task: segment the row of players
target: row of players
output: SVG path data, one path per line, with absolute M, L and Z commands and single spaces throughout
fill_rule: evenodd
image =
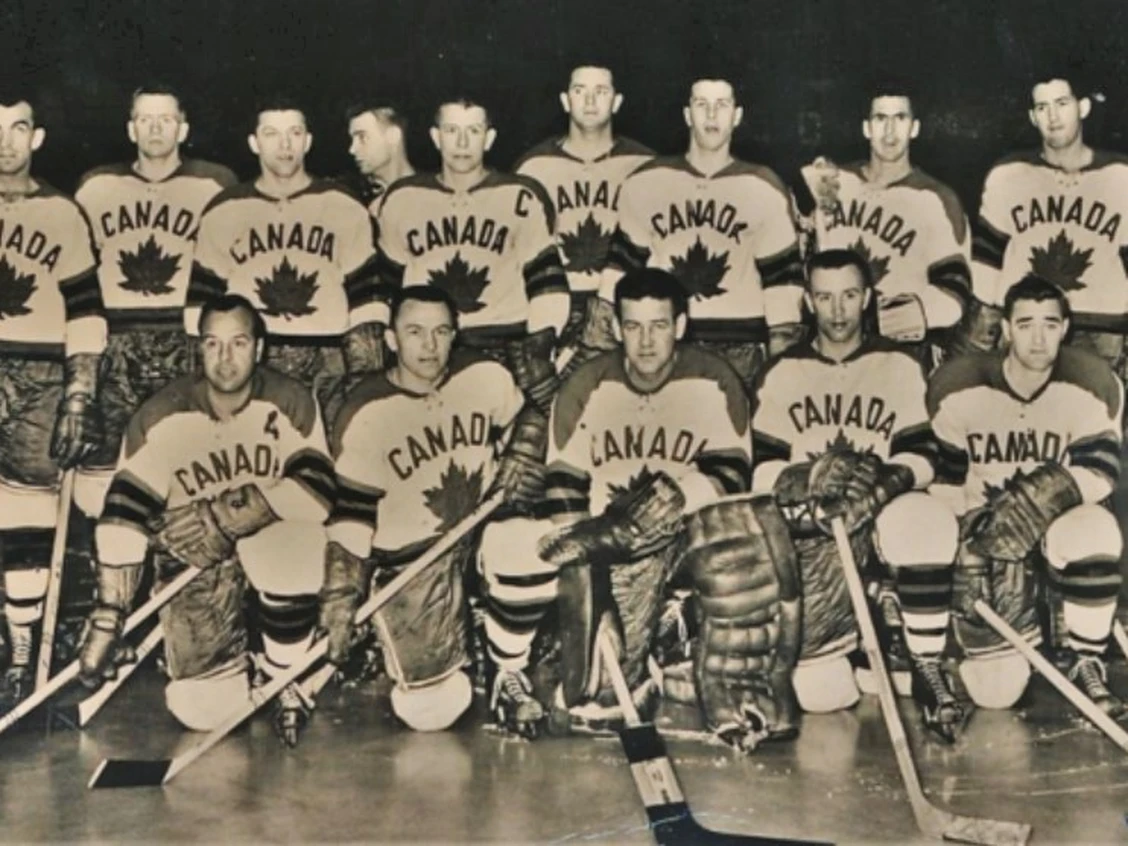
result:
M 1070 321 L 1069 303 L 1053 284 L 1032 274 L 1011 288 L 1004 303 L 1006 352 L 968 354 L 946 363 L 927 382 L 919 360 L 864 327 L 873 289 L 867 264 L 850 250 L 814 254 L 805 295 L 815 334 L 768 365 L 750 403 L 736 373 L 720 358 L 686 342 L 687 302 L 677 278 L 656 268 L 628 272 L 614 289 L 616 348 L 587 361 L 559 387 L 547 419 L 500 364 L 459 346 L 455 303 L 439 288 L 408 285 L 394 297 L 389 337 L 397 363 L 350 390 L 326 442 L 309 389 L 258 364 L 264 327 L 248 302 L 230 295 L 205 305 L 201 325 L 204 376 L 186 376 L 160 391 L 133 419 L 98 530 L 98 595 L 81 657 L 83 676 L 93 684 L 114 673 L 124 618 L 134 598 L 150 541 L 165 580 L 187 564 L 205 571 L 164 610 L 170 711 L 190 728 L 209 729 L 251 693 L 242 597 L 244 578 L 268 599 L 291 602 L 283 625 L 263 626 L 263 667 L 285 666 L 311 645 L 316 619 L 329 638 L 329 659 L 343 664 L 354 641 L 353 614 L 372 582 L 385 583 L 495 490 L 506 502 L 477 539 L 466 538 L 410 582 L 376 617 L 397 716 L 417 730 L 445 729 L 470 706 L 465 568 L 479 570 L 491 670 L 491 706 L 500 724 L 529 738 L 539 734 L 548 708 L 534 696 L 528 673 L 532 643 L 546 611 L 555 604 L 561 682 L 554 704 L 581 723 L 608 723 L 620 716 L 598 643 L 609 637 L 640 708 L 657 702 L 651 656 L 666 587 L 679 579 L 690 585 L 697 632 L 691 670 L 669 692 L 698 702 L 707 727 L 742 750 L 797 735 L 801 710 L 823 712 L 854 706 L 860 694 L 848 655 L 858 647 L 855 624 L 828 521 L 843 519 L 857 558 L 891 570 L 912 665 L 912 691 L 927 727 L 951 743 L 967 716 L 940 663 L 954 631 L 961 679 L 974 704 L 1001 709 L 1017 703 L 1030 675 L 1025 660 L 977 616 L 972 605 L 983 598 L 1033 643 L 1039 639 L 1036 581 L 1048 576 L 1062 597 L 1069 676 L 1106 712 L 1120 716 L 1125 707 L 1107 688 L 1104 661 L 1119 585 L 1120 531 L 1104 501 L 1118 478 L 1123 387 L 1100 357 L 1061 345 Z M 292 744 L 307 713 L 294 692 L 278 711 L 281 734 Z M 548 426 L 547 455 L 537 454 Z

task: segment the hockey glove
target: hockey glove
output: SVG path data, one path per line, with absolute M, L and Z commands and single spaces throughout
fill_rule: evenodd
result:
M 811 467 L 809 482 L 812 515 L 821 527 L 827 527 L 835 517 L 842 517 L 848 532 L 852 532 L 873 520 L 882 507 L 894 497 L 911 489 L 914 479 L 911 469 L 904 465 L 884 462 L 872 453 L 841 449 L 830 449 L 817 459 Z
M 945 361 L 963 354 L 980 351 L 991 351 L 1000 345 L 1002 312 L 998 307 L 988 305 L 973 297 L 968 303 L 966 312 L 961 322 L 950 330 L 944 352 Z
M 505 503 L 517 510 L 525 510 L 545 497 L 545 461 L 547 450 L 547 419 L 536 407 L 526 406 L 517 416 L 510 439 L 500 459 L 492 489 L 505 491 Z
M 380 372 L 384 367 L 385 358 L 384 349 L 384 340 L 385 326 L 380 323 L 365 323 L 350 329 L 342 338 L 342 350 L 346 372 L 346 388 L 351 389 L 367 374 Z
M 977 625 L 986 625 L 974 607 L 977 600 L 983 600 L 989 607 L 996 608 L 993 585 L 992 561 L 972 552 L 965 541 L 961 546 L 956 566 L 957 572 L 954 578 L 953 603 L 956 612 L 968 621 Z
M 569 350 L 571 354 L 560 373 L 560 381 L 564 382 L 584 363 L 609 350 L 616 349 L 618 345 L 614 333 L 614 305 L 595 293 L 588 300 L 585 307 L 584 322 L 576 345 Z M 564 352 L 558 358 L 558 364 L 564 357 Z
M 920 298 L 914 294 L 902 294 L 892 297 L 879 297 L 878 306 L 878 331 L 884 337 L 899 343 L 919 343 L 925 339 L 927 330 L 926 316 Z
M 811 469 L 810 461 L 789 465 L 779 474 L 774 485 L 773 494 L 780 511 L 792 529 L 813 529 L 809 507 L 810 503 L 809 480 Z
M 774 359 L 792 347 L 802 342 L 806 336 L 806 328 L 800 323 L 788 323 L 769 327 L 768 357 Z
M 819 209 L 828 214 L 832 213 L 837 205 L 840 188 L 839 168 L 834 162 L 820 155 L 811 163 L 801 168 L 801 172 L 816 202 Z
M 348 660 L 353 643 L 354 627 L 354 616 L 363 593 L 367 570 L 364 560 L 355 556 L 337 542 L 331 542 L 326 546 L 324 580 L 319 596 L 319 626 L 327 635 L 327 660 L 340 668 Z
M 1003 561 L 1022 561 L 1032 551 L 1052 522 L 1065 511 L 1082 503 L 1082 496 L 1076 482 L 1066 468 L 1055 462 L 1046 462 L 1027 474 L 1018 471 L 1015 476 L 1005 482 L 1003 490 L 990 501 L 986 510 L 970 527 L 970 549 L 978 555 Z
M 122 641 L 124 621 L 141 579 L 142 563 L 119 566 L 97 565 L 97 604 L 90 613 L 79 655 L 79 679 L 84 686 L 93 689 L 98 687 L 106 680 L 116 678 L 117 666 L 137 660 L 133 649 Z
M 508 345 L 506 351 L 507 360 L 516 382 L 531 403 L 547 418 L 550 414 L 552 402 L 559 387 L 559 377 L 552 361 L 556 340 L 555 331 L 551 328 L 547 328 Z
M 154 524 L 154 541 L 182 563 L 201 568 L 213 566 L 231 557 L 235 552 L 234 541 L 255 533 L 278 519 L 255 483 L 248 483 L 238 488 L 225 491 L 213 500 L 198 500 L 165 513 Z
M 57 412 L 50 450 L 50 456 L 63 469 L 74 467 L 101 444 L 102 434 L 102 419 L 96 401 L 100 356 L 93 354 L 76 354 L 66 358 L 64 395 Z
M 685 503 L 684 495 L 671 478 L 662 472 L 654 475 L 645 486 L 611 502 L 601 515 L 585 519 L 546 536 L 539 542 L 539 554 L 544 561 L 558 567 L 581 564 L 605 564 L 626 563 L 657 552 L 673 540 L 681 529 Z

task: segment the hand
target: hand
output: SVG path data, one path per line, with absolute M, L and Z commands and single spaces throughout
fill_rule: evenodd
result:
M 202 569 L 212 567 L 233 556 L 235 551 L 234 541 L 221 530 L 216 520 L 211 504 L 208 500 L 199 500 L 168 510 L 153 522 L 153 542 L 182 563 Z
M 100 440 L 100 425 L 89 396 L 84 394 L 76 394 L 64 399 L 58 408 L 49 454 L 62 470 L 68 469 L 79 465 L 86 456 L 95 449 Z
M 100 605 L 91 612 L 79 656 L 79 680 L 88 689 L 97 689 L 104 681 L 116 678 L 118 666 L 136 661 L 135 650 L 121 640 L 124 614 L 116 609 Z

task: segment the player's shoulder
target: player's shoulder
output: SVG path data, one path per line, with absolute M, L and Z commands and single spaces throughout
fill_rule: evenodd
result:
M 89 227 L 88 216 L 75 197 L 60 190 L 51 184 L 36 177 L 37 188 L 32 196 L 51 206 L 51 216 L 56 217 L 69 215 L 80 220 Z
M 163 422 L 180 414 L 205 411 L 201 403 L 203 386 L 201 377 L 193 374 L 186 374 L 172 380 L 158 390 L 138 407 L 131 421 L 131 427 L 144 438 L 155 428 Z
M 655 151 L 646 145 L 631 138 L 624 136 L 617 136 L 608 155 L 611 157 L 624 157 L 628 156 L 646 158 L 652 158 L 656 155 Z
M 399 389 L 388 379 L 387 370 L 375 373 L 369 373 L 364 376 L 348 391 L 332 424 L 333 437 L 337 440 L 362 409 L 401 393 Z
M 306 435 L 312 430 L 318 414 L 318 406 L 311 389 L 301 381 L 265 365 L 259 367 L 255 374 L 252 385 L 252 398 L 274 405 L 291 423 L 301 434 Z
M 490 171 L 475 190 L 486 189 L 526 189 L 532 191 L 547 204 L 550 204 L 549 196 L 541 183 L 530 175 L 520 173 L 500 171 Z
M 993 177 L 999 178 L 1012 171 L 1028 168 L 1047 168 L 1048 166 L 1036 149 L 1025 149 L 1007 153 L 996 160 L 989 169 L 987 175 L 988 181 Z
M 453 380 L 456 376 L 473 378 L 477 382 L 484 386 L 492 386 L 495 381 L 513 381 L 509 370 L 499 362 L 472 348 L 461 346 L 456 346 L 451 353 L 448 364 L 448 379 Z
M 301 196 L 320 197 L 347 207 L 357 207 L 364 210 L 367 215 L 367 210 L 362 201 L 353 191 L 338 180 L 327 177 L 314 177 L 308 187 L 301 192 Z
M 1092 395 L 1105 405 L 1110 415 L 1117 414 L 1121 404 L 1122 388 L 1119 379 L 1105 360 L 1096 354 L 1080 348 L 1063 346 L 1054 367 L 1053 378 L 1064 383 L 1071 384 Z
M 76 196 L 83 191 L 90 189 L 91 184 L 99 180 L 115 181 L 124 178 L 138 178 L 134 172 L 131 164 L 126 162 L 117 162 L 94 167 L 82 174 L 77 183 L 75 192 Z
M 542 141 L 531 148 L 518 158 L 513 166 L 513 172 L 519 173 L 539 160 L 570 159 L 568 155 L 562 148 L 563 137 L 559 136 L 553 136 Z
M 383 198 L 382 209 L 386 208 L 400 202 L 411 203 L 413 194 L 420 191 L 445 193 L 446 189 L 438 181 L 437 174 L 419 172 L 402 177 L 388 186 Z
M 784 182 L 774 170 L 767 165 L 736 159 L 720 172 L 717 176 L 730 177 L 737 177 L 757 180 L 766 184 L 782 193 L 787 194 L 788 190 Z
M 928 382 L 929 407 L 934 410 L 946 399 L 969 390 L 986 387 L 997 387 L 1001 384 L 1003 352 L 997 351 L 986 352 L 974 351 L 959 355 L 945 362 L 933 372 Z
M 601 384 L 612 382 L 626 382 L 626 377 L 623 362 L 623 355 L 621 349 L 614 349 L 603 352 L 580 365 L 561 385 L 559 395 L 566 402 L 585 402 Z
M 908 176 L 898 184 L 934 197 L 939 201 L 949 222 L 958 235 L 961 241 L 963 237 L 965 214 L 962 203 L 957 193 L 950 186 L 929 174 L 918 167 L 914 167 Z
M 704 379 L 726 384 L 732 380 L 740 381 L 734 371 L 724 358 L 699 346 L 691 344 L 683 344 L 678 347 L 676 360 L 670 379 Z
M 689 166 L 683 155 L 672 155 L 668 156 L 655 156 L 644 162 L 627 177 L 626 184 L 644 179 L 663 179 L 674 173 L 692 174 L 692 170 Z
M 1119 169 L 1128 167 L 1128 154 L 1102 149 L 1095 149 L 1093 152 L 1093 158 L 1091 164 L 1084 170 L 1089 170 L 1093 171 L 1105 169 Z
M 222 189 L 209 200 L 204 209 L 204 215 L 222 207 L 230 208 L 241 201 L 258 200 L 265 200 L 264 196 L 256 188 L 253 180 L 237 182 Z
M 213 182 L 221 188 L 226 188 L 237 184 L 239 180 L 233 171 L 229 168 L 220 164 L 201 159 L 185 159 L 176 175 Z

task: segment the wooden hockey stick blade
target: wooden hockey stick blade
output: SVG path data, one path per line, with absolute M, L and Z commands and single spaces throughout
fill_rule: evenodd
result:
M 983 600 L 975 600 L 974 609 L 992 628 L 1012 646 L 1076 708 L 1123 750 L 1128 752 L 1128 732 L 1102 710 L 1059 670 L 1033 647 Z
M 0 734 L 5 731 L 77 677 L 80 669 L 77 658 L 48 681 L 46 685 L 21 702 L 13 709 L 0 718 Z M 123 634 L 129 633 L 177 594 L 180 590 L 200 573 L 199 569 L 190 567 L 186 569 L 165 587 L 154 595 L 128 618 L 123 628 Z
M 187 750 L 174 758 L 147 761 L 134 759 L 104 759 L 88 783 L 88 788 L 152 786 L 166 784 L 221 741 L 231 732 L 276 696 L 289 684 L 297 680 L 327 653 L 327 639 L 321 636 L 300 659 L 260 687 L 253 689 L 248 700 L 232 711 L 220 724 Z M 485 501 L 444 535 L 425 553 L 369 598 L 354 614 L 354 623 L 362 624 L 399 593 L 403 586 L 447 552 L 500 505 L 504 497 L 503 492 L 498 492 Z M 324 684 L 333 673 L 330 669 L 326 677 L 315 676 L 311 681 Z M 159 781 L 153 782 L 153 773 L 161 774 Z
M 918 827 L 925 836 L 963 843 L 1003 846 L 1027 843 L 1032 830 L 1029 824 L 958 815 L 931 804 L 924 794 L 897 706 L 895 695 L 875 627 L 867 604 L 863 585 L 844 524 L 840 517 L 835 517 L 831 524 L 849 594 L 864 646 L 878 689 L 879 706 L 893 747 L 896 762 Z
M 60 488 L 56 520 L 49 562 L 47 590 L 44 602 L 40 644 L 37 657 L 34 690 L 39 691 L 49 682 L 61 594 L 66 543 L 76 472 L 73 467 L 63 472 Z
M 74 724 L 79 728 L 85 727 L 134 672 L 163 640 L 163 626 L 157 625 L 143 640 L 136 650 L 136 661 L 118 666 L 116 678 L 102 684 L 96 691 L 74 706 Z

